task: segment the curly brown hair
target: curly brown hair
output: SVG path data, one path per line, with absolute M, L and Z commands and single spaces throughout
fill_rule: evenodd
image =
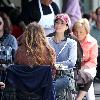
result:
M 22 58 L 22 59 L 26 58 L 24 59 L 28 59 L 24 61 L 26 62 L 21 63 L 24 64 L 27 62 L 27 64 L 32 65 L 41 65 L 46 64 L 53 65 L 55 62 L 56 57 L 55 54 L 54 50 L 53 50 L 47 41 L 44 30 L 42 27 L 43 26 L 41 26 L 35 22 L 30 24 L 29 24 L 25 30 L 22 37 L 22 43 L 21 47 L 19 47 L 20 50 L 19 50 L 21 54 L 21 49 L 22 50 L 24 46 L 24 51 L 26 52 L 24 58 Z M 17 53 L 18 55 L 18 50 Z

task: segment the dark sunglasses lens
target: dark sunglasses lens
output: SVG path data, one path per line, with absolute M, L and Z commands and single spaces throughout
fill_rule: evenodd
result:
M 0 26 L 2 23 L 3 22 L 0 22 Z

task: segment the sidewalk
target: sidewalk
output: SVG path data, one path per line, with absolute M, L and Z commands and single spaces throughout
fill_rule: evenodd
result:
M 100 83 L 94 83 L 94 87 L 95 91 L 96 100 L 100 100 Z

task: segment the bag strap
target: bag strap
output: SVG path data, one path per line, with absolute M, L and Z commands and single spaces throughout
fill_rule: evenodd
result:
M 62 52 L 65 48 L 67 44 L 67 40 L 66 42 L 62 48 L 59 52 L 57 56 L 57 59 L 58 57 Z

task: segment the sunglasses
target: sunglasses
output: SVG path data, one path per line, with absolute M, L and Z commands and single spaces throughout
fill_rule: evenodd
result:
M 97 14 L 97 16 L 100 16 L 100 14 Z
M 0 20 L 0 25 L 2 25 L 2 22 Z

